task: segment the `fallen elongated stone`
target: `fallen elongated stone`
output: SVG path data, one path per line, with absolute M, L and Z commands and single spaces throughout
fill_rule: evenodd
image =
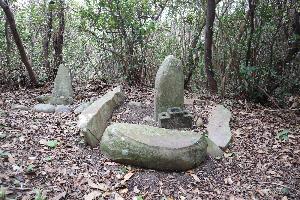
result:
M 30 110 L 30 108 L 24 105 L 17 104 L 13 104 L 11 107 L 12 110 Z
M 121 87 L 116 87 L 111 91 L 106 94 L 99 99 L 94 102 L 83 111 L 79 116 L 78 126 L 84 136 L 85 142 L 93 147 L 98 146 L 100 141 L 101 137 L 107 126 L 108 121 L 111 117 L 112 113 L 115 108 L 121 104 L 124 99 L 124 95 L 122 91 L 121 92 Z
M 54 87 L 51 98 L 50 103 L 56 105 L 67 105 L 72 103 L 73 101 L 73 93 L 71 76 L 70 69 L 62 64 L 61 64 L 58 69 L 56 77 L 54 83 Z
M 155 106 L 154 111 L 155 120 L 159 119 L 158 118 L 158 114 L 162 112 L 166 112 L 168 108 L 173 107 L 178 107 L 182 108 L 184 103 L 184 77 L 182 69 L 180 60 L 176 58 L 172 55 L 170 55 L 165 58 L 156 75 L 155 84 L 155 91 L 154 102 Z
M 127 164 L 153 169 L 171 171 L 181 171 L 194 168 L 200 165 L 204 160 L 206 156 L 207 144 L 205 138 L 202 134 L 193 132 L 185 131 L 171 130 L 143 125 L 120 123 L 116 123 L 108 126 L 102 137 L 100 145 L 103 154 L 114 161 Z
M 55 106 L 54 106 L 50 104 L 38 104 L 34 106 L 33 109 L 35 112 L 39 112 L 50 113 L 54 113 L 55 111 Z
M 208 120 L 208 124 L 207 128 L 208 134 L 208 138 L 219 147 L 223 148 L 227 147 L 231 140 L 232 136 L 229 124 L 231 116 L 231 112 L 226 108 L 222 105 L 216 105 L 218 106 L 214 107 Z
M 58 113 L 70 113 L 71 111 L 71 110 L 68 106 L 62 105 L 57 105 L 55 109 L 55 112 Z

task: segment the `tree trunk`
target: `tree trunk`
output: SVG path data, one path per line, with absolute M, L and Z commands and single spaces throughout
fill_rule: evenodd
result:
M 291 37 L 294 39 L 290 39 L 288 50 L 286 56 L 276 64 L 276 72 L 280 75 L 282 74 L 283 70 L 285 67 L 286 63 L 288 63 L 294 59 L 297 54 L 300 50 L 300 13 L 295 9 L 293 9 L 293 16 L 292 33 Z
M 10 8 L 7 3 L 3 0 L 0 0 L 0 5 L 4 12 L 6 16 L 7 22 L 9 23 L 11 31 L 12 34 L 15 42 L 20 54 L 21 59 L 26 68 L 27 71 L 32 85 L 35 86 L 39 85 L 38 84 L 36 77 L 28 58 L 26 54 L 26 52 L 21 39 L 17 30 L 15 21 L 14 16 L 10 9 Z
M 252 53 L 252 41 L 255 27 L 254 26 L 255 11 L 256 5 L 255 0 L 248 0 L 249 8 L 250 24 L 250 33 L 247 44 L 246 62 L 246 66 L 248 66 L 250 61 L 250 66 L 253 66 L 253 58 L 251 57 Z
M 10 68 L 10 64 L 11 48 L 11 42 L 10 33 L 8 21 L 6 18 L 5 25 L 5 30 L 6 46 L 6 68 L 8 69 Z
M 49 77 L 47 78 L 51 78 L 52 71 L 50 67 L 49 54 L 49 46 L 51 39 L 53 24 L 53 14 L 51 6 L 52 4 L 53 3 L 49 2 L 48 8 L 45 9 L 46 15 L 47 24 L 45 28 L 45 33 L 43 45 L 43 55 L 44 59 L 43 64 L 44 68 L 48 71 Z M 47 8 L 47 5 L 45 1 L 45 5 Z
M 206 21 L 205 40 L 205 58 L 204 56 L 205 64 L 205 70 L 206 70 L 208 86 L 210 93 L 215 94 L 216 94 L 218 89 L 217 87 L 217 83 L 214 77 L 214 75 L 212 63 L 212 53 L 213 33 L 213 27 L 215 16 L 215 9 L 216 5 L 215 0 L 207 0 L 207 8 Z
M 195 69 L 198 64 L 199 60 L 199 55 L 197 45 L 198 41 L 200 36 L 199 35 L 197 30 L 197 33 L 194 35 L 192 40 L 191 43 L 188 55 L 187 66 L 188 70 L 187 75 L 184 81 L 184 88 L 187 89 L 188 87 Z
M 55 53 L 54 54 L 54 65 L 52 77 L 53 78 L 55 77 L 59 66 L 62 63 L 63 59 L 62 50 L 63 52 L 64 34 L 65 24 L 64 7 L 65 5 L 64 0 L 60 0 L 60 8 L 58 16 L 59 18 L 59 28 L 57 32 L 53 35 L 53 45 Z

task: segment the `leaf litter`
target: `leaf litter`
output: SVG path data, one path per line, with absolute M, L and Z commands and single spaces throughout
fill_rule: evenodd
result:
M 272 110 L 258 105 L 230 99 L 222 102 L 232 111 L 233 117 L 230 124 L 233 135 L 233 140 L 221 159 L 209 159 L 198 168 L 185 172 L 163 172 L 126 166 L 111 161 L 104 157 L 98 148 L 92 149 L 84 144 L 77 127 L 77 115 L 72 113 L 51 114 L 28 111 L 10 110 L 12 104 L 23 104 L 31 107 L 36 104 L 35 97 L 43 93 L 50 93 L 51 88 L 42 89 L 22 90 L 1 93 L 0 138 L 0 184 L 7 192 L 8 198 L 23 199 L 33 199 L 37 188 L 50 199 L 177 199 L 300 199 L 300 141 L 299 112 L 284 110 Z M 137 87 L 125 87 L 127 98 L 124 104 L 114 112 L 111 122 L 123 122 L 145 124 L 157 126 L 153 119 L 153 89 Z M 222 103 L 220 99 L 208 95 L 187 93 L 187 108 L 193 112 L 197 119 L 201 118 L 201 126 L 193 126 L 192 131 L 204 132 L 210 110 L 217 103 Z M 77 98 L 71 108 L 75 109 L 81 102 L 87 101 L 93 97 L 99 97 L 114 86 L 106 84 L 95 86 L 91 83 L 89 87 L 79 86 L 75 88 Z M 133 108 L 127 105 L 131 101 L 142 102 L 142 106 Z

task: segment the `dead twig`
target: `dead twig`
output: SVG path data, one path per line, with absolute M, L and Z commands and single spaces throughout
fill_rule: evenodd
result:
M 259 86 L 258 87 L 270 100 L 278 109 L 282 109 L 280 107 L 274 99 L 274 98 L 269 95 L 264 89 Z
M 265 184 L 269 184 L 278 186 L 287 188 L 294 191 L 298 194 L 299 193 L 300 195 L 300 191 L 291 187 L 289 187 L 289 186 L 278 183 L 272 182 L 261 182 L 259 183 Z

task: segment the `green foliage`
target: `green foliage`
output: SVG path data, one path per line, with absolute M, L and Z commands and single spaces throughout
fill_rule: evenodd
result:
M 48 156 L 44 159 L 49 162 L 52 161 L 52 157 L 50 156 Z
M 0 133 L 0 140 L 3 139 L 5 139 L 7 136 L 5 133 L 1 132 Z
M 46 199 L 45 195 L 44 197 L 41 190 L 37 189 L 35 190 L 35 194 L 36 192 L 34 200 L 46 200 Z
M 288 136 L 290 131 L 288 129 L 284 129 L 284 130 L 278 133 L 276 137 L 278 139 L 281 141 L 287 141 L 289 137 Z
M 6 200 L 6 191 L 2 186 L 0 189 L 0 200 Z
M 95 79 L 116 82 L 143 82 L 149 85 L 153 84 L 157 68 L 166 56 L 172 54 L 181 59 L 185 74 L 189 74 L 191 66 L 194 67 L 190 88 L 204 90 L 206 79 L 206 73 L 204 69 L 204 29 L 206 10 L 206 1 L 126 0 L 95 0 L 79 1 L 71 0 L 65 2 L 65 28 L 63 52 L 63 60 L 65 65 L 70 67 L 76 81 L 85 81 Z M 217 5 L 213 39 L 213 65 L 216 79 L 219 86 L 226 75 L 226 92 L 246 97 L 261 103 L 270 102 L 270 97 L 276 99 L 279 105 L 284 105 L 286 95 L 299 94 L 300 80 L 300 74 L 299 61 L 295 61 L 293 56 L 281 66 L 280 63 L 285 60 L 293 44 L 299 44 L 299 35 L 294 33 L 292 10 L 299 7 L 299 3 L 278 3 L 278 1 L 257 1 L 254 16 L 255 25 L 253 35 L 250 37 L 250 19 L 248 2 L 241 1 L 222 1 Z M 49 47 L 49 54 L 50 68 L 53 67 L 53 40 L 57 31 L 59 23 L 58 13 L 61 8 L 59 2 L 49 5 L 47 1 L 32 1 L 28 4 L 19 0 L 10 2 L 16 21 L 17 28 L 23 41 L 27 54 L 40 81 L 46 82 L 48 77 L 48 69 L 44 69 L 43 46 L 47 32 L 47 14 L 50 10 L 53 15 L 53 25 Z M 0 69 L 1 83 L 12 83 L 18 86 L 26 73 L 11 35 L 11 54 L 7 50 L 7 43 L 5 35 L 5 22 L 4 18 L 0 22 Z M 250 56 L 251 63 L 247 61 L 248 42 L 251 41 Z M 192 46 L 193 38 L 199 36 L 197 46 Z M 1 9 L 0 16 L 5 16 Z
M 101 0 L 91 0 L 86 3 L 87 6 L 80 10 L 81 18 L 80 29 L 92 34 L 96 39 L 98 46 L 106 46 L 102 49 L 108 58 L 118 60 L 118 68 L 123 70 L 125 76 L 127 77 L 128 81 L 138 81 L 138 71 L 147 63 L 143 55 L 150 47 L 147 43 L 148 38 L 157 28 L 157 23 L 155 18 L 158 13 L 155 5 L 161 4 L 160 1 L 145 0 L 141 1 L 137 0 L 119 0 L 115 1 Z
M 54 149 L 55 148 L 56 148 L 59 143 L 57 140 L 51 140 L 47 141 L 47 146 Z
M 135 195 L 134 200 L 143 200 L 143 197 L 141 196 L 136 196 Z
M 26 173 L 29 174 L 35 173 L 35 166 L 31 164 L 29 165 L 28 165 L 26 169 Z
M 9 157 L 10 153 L 6 151 L 0 150 L 0 158 L 8 159 L 7 158 Z

